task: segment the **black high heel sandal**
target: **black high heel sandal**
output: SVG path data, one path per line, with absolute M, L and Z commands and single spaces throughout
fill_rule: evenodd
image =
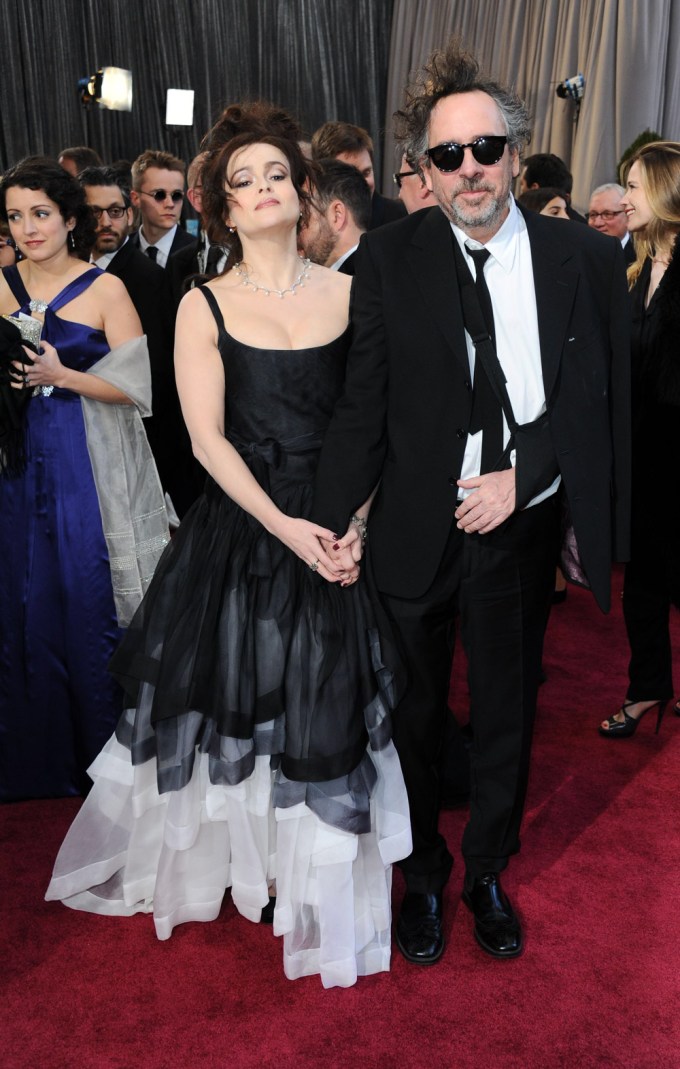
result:
M 624 719 L 620 721 L 612 718 L 606 721 L 608 727 L 599 726 L 599 735 L 610 738 L 624 738 L 631 737 L 637 729 L 640 720 L 652 709 L 657 708 L 657 717 L 655 734 L 659 733 L 662 719 L 669 701 L 663 700 L 654 703 L 636 717 L 630 716 L 625 710 L 638 702 L 625 701 L 620 710 Z M 677 704 L 676 711 L 680 716 Z

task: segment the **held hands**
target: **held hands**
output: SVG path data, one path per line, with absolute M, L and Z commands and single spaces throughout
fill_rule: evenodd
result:
M 15 379 L 12 383 L 13 387 L 19 389 L 32 389 L 37 386 L 56 386 L 63 385 L 62 379 L 65 369 L 60 360 L 56 348 L 46 341 L 40 341 L 41 353 L 35 353 L 23 346 L 24 350 L 32 363 L 26 364 L 14 361 L 12 365 L 15 371 Z
M 290 549 L 314 571 L 330 582 L 338 582 L 344 586 L 354 582 L 358 577 L 359 569 L 352 558 L 333 551 L 332 547 L 338 543 L 333 533 L 329 530 L 304 519 L 281 515 L 281 523 L 273 533 Z
M 474 491 L 463 500 L 455 511 L 458 528 L 468 533 L 486 534 L 504 522 L 515 510 L 516 491 L 515 482 L 515 468 L 510 468 L 502 471 L 492 472 L 465 480 L 458 480 L 457 485 L 462 489 Z
M 357 579 L 360 571 L 359 565 L 363 552 L 363 542 L 359 528 L 351 523 L 347 532 L 341 539 L 329 541 L 323 540 L 324 549 L 332 561 L 337 565 L 343 568 L 345 575 L 344 581 L 340 581 L 342 586 L 349 585 Z

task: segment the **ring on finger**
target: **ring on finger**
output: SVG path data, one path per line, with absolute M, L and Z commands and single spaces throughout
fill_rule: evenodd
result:
M 319 563 L 319 559 L 315 559 L 312 563 L 309 564 L 310 569 L 314 572 L 318 571 Z

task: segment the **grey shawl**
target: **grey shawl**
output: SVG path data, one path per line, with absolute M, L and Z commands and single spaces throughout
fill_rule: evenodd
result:
M 86 397 L 81 398 L 88 447 L 108 551 L 116 610 L 120 627 L 128 625 L 148 586 L 161 554 L 170 539 L 164 497 L 141 417 L 151 415 L 151 381 L 146 337 L 132 339 L 113 350 L 87 370 L 125 393 L 133 401 L 132 405 L 103 403 Z

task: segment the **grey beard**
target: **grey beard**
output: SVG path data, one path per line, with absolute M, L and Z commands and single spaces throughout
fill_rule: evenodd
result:
M 482 212 L 477 209 L 460 208 L 453 196 L 450 203 L 441 204 L 442 209 L 452 223 L 462 229 L 488 228 L 501 221 L 508 201 L 509 187 L 493 198 Z M 461 188 L 468 191 L 483 190 L 489 192 L 485 186 L 472 183 L 467 183 Z

